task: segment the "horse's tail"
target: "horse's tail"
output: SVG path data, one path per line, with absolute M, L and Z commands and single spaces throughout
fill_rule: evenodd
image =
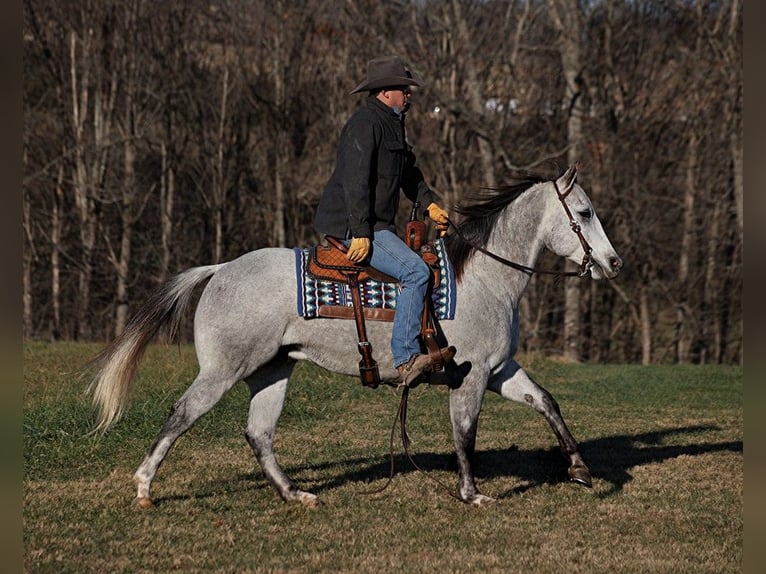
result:
M 173 339 L 178 329 L 180 322 L 191 303 L 194 288 L 218 271 L 225 263 L 188 269 L 169 280 L 160 287 L 134 315 L 124 329 L 89 365 L 99 368 L 87 389 L 98 412 L 98 418 L 94 431 L 105 431 L 119 420 L 129 399 L 138 365 L 148 344 L 163 327 L 167 327 L 169 340 Z

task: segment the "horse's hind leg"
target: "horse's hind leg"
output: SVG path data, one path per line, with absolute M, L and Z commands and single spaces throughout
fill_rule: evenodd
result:
M 159 467 L 176 440 L 183 434 L 202 416 L 208 412 L 237 381 L 236 377 L 223 378 L 217 373 L 205 372 L 201 371 L 192 384 L 174 405 L 159 435 L 149 449 L 144 459 L 134 475 L 133 479 L 137 486 L 137 492 L 136 503 L 143 508 L 149 508 L 152 504 L 150 493 L 151 483 Z
M 274 454 L 273 445 L 276 425 L 283 408 L 289 378 L 295 364 L 292 360 L 281 358 L 271 362 L 246 379 L 251 395 L 247 427 L 245 436 L 268 481 L 272 484 L 284 501 L 297 501 L 311 508 L 317 507 L 317 497 L 313 494 L 300 490 L 279 465 Z
M 580 455 L 578 445 L 568 428 L 561 414 L 558 404 L 551 394 L 534 381 L 516 362 L 513 362 L 501 373 L 489 381 L 488 389 L 493 391 L 510 400 L 524 404 L 534 409 L 543 415 L 548 422 L 557 438 L 562 451 L 569 461 L 568 475 L 573 481 L 588 487 L 593 486 L 590 471 Z

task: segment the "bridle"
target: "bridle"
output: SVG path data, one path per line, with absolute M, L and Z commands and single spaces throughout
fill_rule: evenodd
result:
M 593 266 L 592 249 L 582 233 L 580 225 L 576 222 L 565 200 L 574 187 L 574 182 L 570 183 L 567 190 L 563 193 L 560 192 L 556 180 L 553 180 L 552 182 L 557 193 L 558 198 L 562 205 L 569 220 L 570 227 L 577 236 L 583 249 L 584 253 L 577 275 L 581 277 L 586 275 Z
M 574 181 L 570 184 L 565 192 L 560 191 L 556 181 L 552 180 L 555 189 L 559 200 L 569 220 L 570 229 L 577 235 L 584 252 L 583 258 L 577 272 L 566 272 L 530 267 L 509 260 L 489 251 L 481 246 L 473 243 L 464 236 L 457 225 L 453 221 L 448 218 L 448 225 L 452 227 L 458 236 L 470 246 L 474 249 L 503 264 L 531 275 L 532 273 L 555 275 L 558 277 L 567 276 L 576 276 L 583 277 L 589 272 L 593 265 L 592 249 L 583 235 L 580 226 L 574 218 L 565 200 L 574 187 Z

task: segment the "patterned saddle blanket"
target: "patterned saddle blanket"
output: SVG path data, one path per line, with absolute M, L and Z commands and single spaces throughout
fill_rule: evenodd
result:
M 346 283 L 319 279 L 307 272 L 311 248 L 302 248 L 294 247 L 296 269 L 297 289 L 297 315 L 307 319 L 321 317 L 334 317 L 353 318 L 352 310 L 353 306 L 350 288 Z M 435 318 L 440 319 L 454 319 L 456 303 L 456 284 L 454 271 L 447 257 L 443 239 L 435 239 L 434 245 L 439 267 L 439 284 L 435 285 L 431 294 Z M 399 284 L 368 279 L 360 282 L 360 292 L 367 319 L 391 321 L 396 307 L 396 301 L 399 290 Z

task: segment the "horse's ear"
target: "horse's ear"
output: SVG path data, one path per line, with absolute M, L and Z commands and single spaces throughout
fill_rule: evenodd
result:
M 576 180 L 578 173 L 578 169 L 579 165 L 576 161 L 574 164 L 569 167 L 568 172 L 571 172 L 571 183 L 573 184 Z
M 577 176 L 578 164 L 574 163 L 575 164 L 570 165 L 566 172 L 558 179 L 558 184 L 563 193 L 567 193 L 571 188 L 575 181 Z

